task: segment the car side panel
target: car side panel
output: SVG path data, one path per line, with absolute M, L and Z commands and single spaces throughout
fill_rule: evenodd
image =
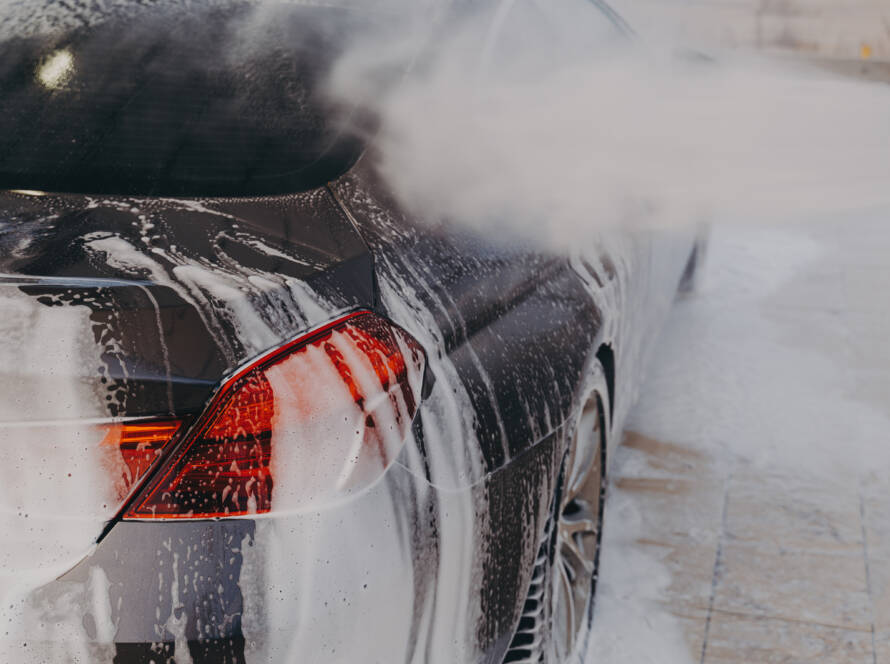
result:
M 583 380 L 593 354 L 602 343 L 614 348 L 617 360 L 616 394 L 621 413 L 628 409 L 645 352 L 668 305 L 682 269 L 681 248 L 663 252 L 652 238 L 619 236 L 604 241 L 593 259 L 563 258 L 491 240 L 451 226 L 419 224 L 399 209 L 367 166 L 331 185 L 330 194 L 364 240 L 374 267 L 373 294 L 363 294 L 331 276 L 336 302 L 363 301 L 408 329 L 429 353 L 430 391 L 401 456 L 377 485 L 348 503 L 315 512 L 218 522 L 172 523 L 117 523 L 94 551 L 70 572 L 16 599 L 16 613 L 33 626 L 51 624 L 28 645 L 8 644 L 19 661 L 68 661 L 74 658 L 119 663 L 166 661 L 187 651 L 193 662 L 379 661 L 384 662 L 499 662 L 519 615 Z M 264 233 L 291 237 L 299 232 L 284 212 L 281 224 L 270 217 Z M 244 321 L 272 316 L 268 299 L 252 298 Z M 337 314 L 334 306 L 310 312 L 317 320 Z M 247 215 L 233 208 L 231 225 Z
M 614 233 L 592 248 L 593 261 L 566 260 L 530 248 L 496 241 L 467 229 L 413 218 L 391 198 L 366 161 L 330 188 L 353 220 L 374 256 L 381 303 L 387 314 L 433 350 L 429 366 L 436 382 L 421 412 L 421 423 L 401 462 L 436 488 L 458 489 L 485 480 L 487 488 L 473 527 L 461 536 L 473 542 L 473 577 L 448 581 L 462 584 L 462 594 L 478 613 L 475 636 L 480 661 L 499 661 L 516 624 L 543 523 L 533 517 L 548 503 L 594 353 L 607 344 L 616 356 L 617 433 L 635 396 L 645 358 L 672 301 L 691 243 L 687 233 L 665 235 Z M 536 455 L 539 442 L 556 438 L 556 451 L 546 460 L 547 494 L 524 491 L 519 477 L 510 479 L 514 460 Z M 505 550 L 492 544 L 509 527 L 497 517 L 508 512 L 525 520 L 514 529 L 510 550 L 523 561 L 522 573 L 504 559 Z M 503 481 L 487 482 L 496 473 Z

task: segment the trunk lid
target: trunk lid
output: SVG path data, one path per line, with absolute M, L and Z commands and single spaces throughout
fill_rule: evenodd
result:
M 107 438 L 114 424 L 142 417 L 188 417 L 200 411 L 222 377 L 252 357 L 349 309 L 373 306 L 372 262 L 364 244 L 326 188 L 301 195 L 270 198 L 193 200 L 45 195 L 38 192 L 0 192 L 0 378 L 5 386 L 0 401 L 0 526 L 6 535 L 0 550 L 0 597 L 15 587 L 49 581 L 87 554 L 105 526 L 121 507 L 117 474 L 122 466 Z

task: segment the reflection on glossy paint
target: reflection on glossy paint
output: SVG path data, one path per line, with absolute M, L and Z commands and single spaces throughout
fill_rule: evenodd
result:
M 33 196 L 38 197 L 45 196 L 47 192 L 37 190 L 21 189 L 15 189 L 11 190 L 8 190 L 12 193 L 28 196 Z
M 74 58 L 72 53 L 68 49 L 63 49 L 55 52 L 45 59 L 38 69 L 36 75 L 39 82 L 45 87 L 49 89 L 58 89 L 65 85 L 70 79 L 74 72 Z

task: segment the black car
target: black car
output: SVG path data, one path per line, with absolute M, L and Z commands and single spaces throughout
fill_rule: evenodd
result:
M 616 442 L 636 389 L 643 360 L 684 276 L 689 280 L 698 254 L 692 234 L 614 233 L 588 251 L 563 256 L 406 213 L 373 166 L 373 119 L 360 109 L 336 108 L 316 91 L 331 62 L 355 33 L 383 16 L 318 2 L 269 7 L 251 42 L 238 39 L 254 5 L 207 2 L 154 11 L 126 3 L 92 21 L 93 4 L 58 20 L 5 21 L 0 44 L 0 430 L 0 662 L 230 663 L 289 662 L 567 662 L 583 653 L 592 618 L 607 450 Z

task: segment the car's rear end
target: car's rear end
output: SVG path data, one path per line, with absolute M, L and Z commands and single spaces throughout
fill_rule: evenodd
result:
M 501 662 L 522 616 L 551 505 L 579 382 L 619 307 L 600 293 L 622 293 L 625 277 L 651 256 L 648 243 L 633 244 L 618 270 L 607 260 L 587 285 L 566 259 L 490 242 L 462 229 L 417 225 L 391 199 L 367 162 L 355 166 L 363 145 L 343 125 L 368 127 L 356 109 L 336 109 L 317 92 L 337 49 L 386 16 L 348 9 L 364 3 L 229 3 L 210 0 L 152 14 L 137 3 L 110 3 L 111 14 L 98 20 L 0 22 L 0 500 L 0 662 Z M 639 279 L 630 293 L 640 313 L 646 305 Z M 545 638 L 540 618 L 530 633 Z
M 315 542 L 329 559 L 355 554 L 347 544 L 373 541 L 387 561 L 376 566 L 364 555 L 361 573 L 379 582 L 388 566 L 410 581 L 401 542 L 339 528 L 349 511 L 372 509 L 377 518 L 394 508 L 387 489 L 373 487 L 402 450 L 421 399 L 425 360 L 423 350 L 407 333 L 375 313 L 370 258 L 359 236 L 324 189 L 303 195 L 200 203 L 12 192 L 3 195 L 2 343 L 4 387 L 0 408 L 3 463 L 0 502 L 4 535 L 1 556 L 5 661 L 95 661 L 106 648 L 121 661 L 150 661 L 152 647 L 169 650 L 179 640 L 194 641 L 196 662 L 203 648 L 243 653 L 243 613 L 253 611 L 254 628 L 267 633 L 276 622 L 266 589 L 282 582 L 269 572 L 280 569 L 287 584 L 296 580 L 285 559 Z M 324 564 L 312 573 L 326 594 L 350 581 L 339 564 L 337 582 L 322 583 Z M 261 541 L 281 544 L 257 549 L 257 530 L 266 529 Z M 317 595 L 320 604 L 343 597 Z
M 4 387 L 0 401 L 0 660 L 14 662 L 284 661 L 296 642 L 302 655 L 387 661 L 411 641 L 415 583 L 406 508 L 397 493 L 418 491 L 409 472 L 393 468 L 422 399 L 426 355 L 416 340 L 377 312 L 371 255 L 325 183 L 351 167 L 362 147 L 339 123 L 317 89 L 336 51 L 369 17 L 343 8 L 310 6 L 263 9 L 209 4 L 204 8 L 153 14 L 139 11 L 58 25 L 4 23 L 0 52 L 0 352 Z
M 555 464 L 556 436 L 486 476 L 474 436 L 474 411 L 438 350 L 441 341 L 394 324 L 376 286 L 371 253 L 328 187 L 281 197 L 185 200 L 12 191 L 0 194 L 2 259 L 0 354 L 4 381 L 0 409 L 0 512 L 4 536 L 0 548 L 0 662 L 85 662 L 474 661 L 506 649 L 548 503 L 543 498 Z M 430 315 L 406 300 L 399 322 Z M 499 526 L 489 532 L 487 501 L 496 501 Z M 430 366 L 447 380 L 432 384 Z M 415 432 L 423 415 L 424 439 Z

